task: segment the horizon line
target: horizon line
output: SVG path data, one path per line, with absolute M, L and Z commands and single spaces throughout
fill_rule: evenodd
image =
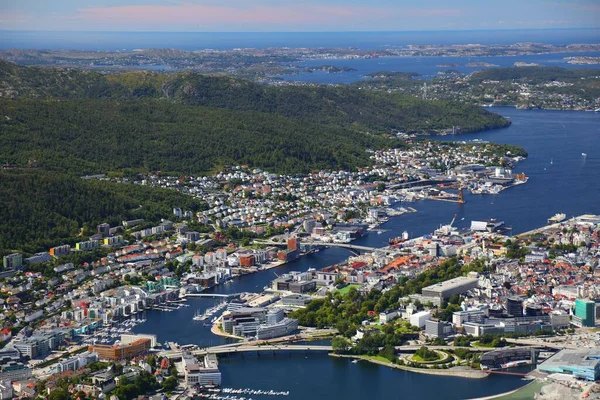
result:
M 225 34 L 238 33 L 242 34 L 245 33 L 304 33 L 412 33 L 435 32 L 470 32 L 493 31 L 554 31 L 577 30 L 600 30 L 600 27 L 572 27 L 570 28 L 511 28 L 497 29 L 493 28 L 471 29 L 447 29 L 425 30 L 349 30 L 345 31 L 333 30 L 324 30 L 320 31 L 316 30 L 280 31 L 215 31 L 208 30 L 204 31 L 180 31 L 158 30 L 154 31 L 144 30 L 43 30 L 21 29 L 0 29 L 0 33 L 9 32 L 20 33 L 18 32 L 61 33 L 216 33 Z

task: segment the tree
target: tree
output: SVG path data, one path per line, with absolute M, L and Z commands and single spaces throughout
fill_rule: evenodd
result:
M 170 392 L 174 391 L 177 387 L 178 385 L 178 381 L 176 377 L 175 376 L 171 376 L 169 377 L 163 381 L 162 387 L 165 392 Z
M 346 338 L 339 336 L 335 336 L 332 340 L 332 348 L 334 353 L 338 353 L 341 354 L 348 352 L 350 348 L 349 342 L 348 342 Z
M 72 398 L 69 392 L 65 389 L 54 389 L 48 396 L 48 400 L 72 400 Z
M 395 347 L 391 345 L 387 345 L 380 351 L 379 355 L 387 359 L 391 362 L 393 362 L 396 360 Z

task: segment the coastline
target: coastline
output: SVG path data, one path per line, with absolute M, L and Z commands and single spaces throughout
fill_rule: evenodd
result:
M 385 362 L 364 356 L 352 355 L 346 355 L 329 353 L 329 356 L 341 358 L 348 358 L 362 360 L 387 367 L 399 369 L 411 372 L 426 374 L 431 375 L 449 376 L 473 379 L 480 379 L 487 378 L 488 374 L 480 370 L 458 369 L 454 369 L 440 370 L 436 370 L 424 368 L 414 368 L 401 365 L 393 364 L 390 362 Z
M 514 394 L 515 394 L 525 389 L 525 388 L 529 388 L 533 385 L 537 383 L 541 385 L 541 386 L 545 386 L 540 382 L 536 380 L 532 380 L 532 381 L 519 388 L 506 392 L 490 396 L 485 397 L 481 397 L 469 399 L 470 400 L 488 400 L 497 399 Z
M 245 338 L 241 337 L 240 337 L 224 332 L 219 329 L 219 324 L 221 320 L 220 316 L 211 327 L 211 333 L 215 335 L 238 340 L 242 340 Z

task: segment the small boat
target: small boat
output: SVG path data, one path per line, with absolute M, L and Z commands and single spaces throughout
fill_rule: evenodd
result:
M 354 360 L 350 362 L 354 364 L 358 363 L 358 360 L 354 359 L 356 360 Z
M 199 310 L 197 310 L 193 318 L 193 320 L 198 321 L 203 319 L 203 315 L 201 314 Z
M 587 155 L 587 154 L 583 152 L 580 154 L 584 157 L 588 156 Z

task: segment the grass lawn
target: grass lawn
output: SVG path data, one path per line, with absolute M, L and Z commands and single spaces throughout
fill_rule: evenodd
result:
M 473 347 L 488 348 L 493 348 L 495 347 L 491 344 L 482 344 L 477 341 L 471 343 Z
M 423 358 L 415 354 L 410 359 L 410 361 L 413 361 L 423 363 L 429 363 L 437 361 L 441 359 L 438 354 L 438 358 L 434 360 L 423 360 Z
M 391 364 L 392 362 L 386 358 L 381 356 L 365 356 L 366 358 L 375 360 Z
M 544 384 L 544 383 L 536 381 L 526 385 L 514 393 L 501 396 L 494 398 L 494 400 L 530 400 L 534 399 L 535 394 L 539 392 Z
M 349 292 L 352 287 L 353 287 L 357 289 L 362 285 L 356 284 L 350 284 L 341 289 L 337 290 L 337 292 L 343 295 L 344 295 Z

